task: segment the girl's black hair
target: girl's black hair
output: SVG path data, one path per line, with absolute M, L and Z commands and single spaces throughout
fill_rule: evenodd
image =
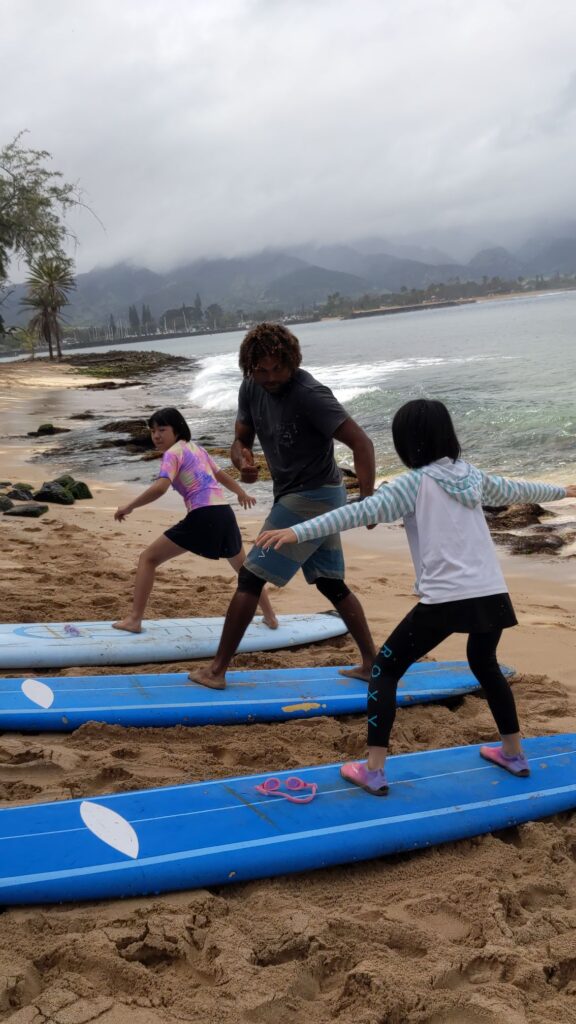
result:
M 179 410 L 173 407 L 168 407 L 155 411 L 148 420 L 148 424 L 149 428 L 156 426 L 162 427 L 167 426 L 172 427 L 178 440 L 191 441 L 191 433 L 188 425 Z
M 461 449 L 449 412 L 445 405 L 438 400 L 416 399 L 405 404 L 395 414 L 392 424 L 392 433 L 395 449 L 401 460 L 408 467 L 414 469 L 422 467 L 444 457 L 448 457 L 454 461 L 460 457 Z

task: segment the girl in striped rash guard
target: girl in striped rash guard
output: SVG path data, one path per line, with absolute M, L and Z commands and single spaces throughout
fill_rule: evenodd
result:
M 448 410 L 440 401 L 421 399 L 408 402 L 396 412 L 391 429 L 397 454 L 409 470 L 381 488 L 372 496 L 286 529 L 263 532 L 256 542 L 261 546 L 279 548 L 288 543 L 299 543 L 357 527 L 403 519 L 416 573 L 416 592 L 421 599 L 389 636 L 373 663 L 368 690 L 368 760 L 344 764 L 341 771 L 344 778 L 374 795 L 385 796 L 388 790 L 384 766 L 396 710 L 397 683 L 413 662 L 419 660 L 454 632 L 468 634 L 467 657 L 471 670 L 483 688 L 502 740 L 499 747 L 482 746 L 481 756 L 517 776 L 529 776 L 529 765 L 522 752 L 519 723 L 511 689 L 498 664 L 496 653 L 502 630 L 518 624 L 481 506 L 558 500 L 576 496 L 576 487 L 514 481 L 485 473 L 460 458 L 461 450 Z

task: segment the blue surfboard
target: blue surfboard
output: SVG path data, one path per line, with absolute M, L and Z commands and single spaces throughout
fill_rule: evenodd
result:
M 317 783 L 318 791 L 310 804 L 295 804 L 278 797 L 259 794 L 256 788 L 267 776 L 255 775 L 94 798 L 0 809 L 0 905 L 134 896 L 225 884 L 359 861 L 483 834 L 571 809 L 576 806 L 576 734 L 529 739 L 523 744 L 532 769 L 530 778 L 516 778 L 481 758 L 476 745 L 391 757 L 388 762 L 389 796 L 379 799 L 342 780 L 337 764 L 276 773 L 282 781 L 295 773 L 307 783 Z
M 70 731 L 90 720 L 133 727 L 246 723 L 365 712 L 367 684 L 340 675 L 337 667 L 304 668 L 238 671 L 228 673 L 226 691 L 216 691 L 191 683 L 186 673 L 68 677 L 44 677 L 0 679 L 0 730 L 37 731 Z M 466 662 L 421 662 L 412 666 L 400 682 L 398 692 L 398 705 L 444 700 L 480 690 Z

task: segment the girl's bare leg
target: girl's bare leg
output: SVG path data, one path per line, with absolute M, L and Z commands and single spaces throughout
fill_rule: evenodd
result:
M 114 628 L 136 633 L 141 632 L 141 625 L 146 607 L 154 582 L 156 568 L 161 564 L 180 555 L 187 554 L 186 549 L 180 547 L 166 537 L 162 535 L 148 547 L 140 556 L 137 568 L 132 608 L 131 612 L 124 618 L 112 624 Z
M 259 605 L 263 615 L 263 619 L 268 628 L 273 629 L 277 629 L 279 624 L 265 588 L 261 594 Z M 245 550 L 243 546 L 238 554 L 228 560 L 233 569 L 238 573 L 246 558 Z

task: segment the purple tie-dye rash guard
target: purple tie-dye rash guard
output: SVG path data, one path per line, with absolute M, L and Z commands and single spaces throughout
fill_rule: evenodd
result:
M 192 441 L 188 442 L 180 440 L 163 454 L 159 477 L 168 479 L 176 491 L 183 497 L 187 511 L 207 506 L 228 504 L 224 493 L 214 474 L 219 468 L 212 458 L 203 448 Z

